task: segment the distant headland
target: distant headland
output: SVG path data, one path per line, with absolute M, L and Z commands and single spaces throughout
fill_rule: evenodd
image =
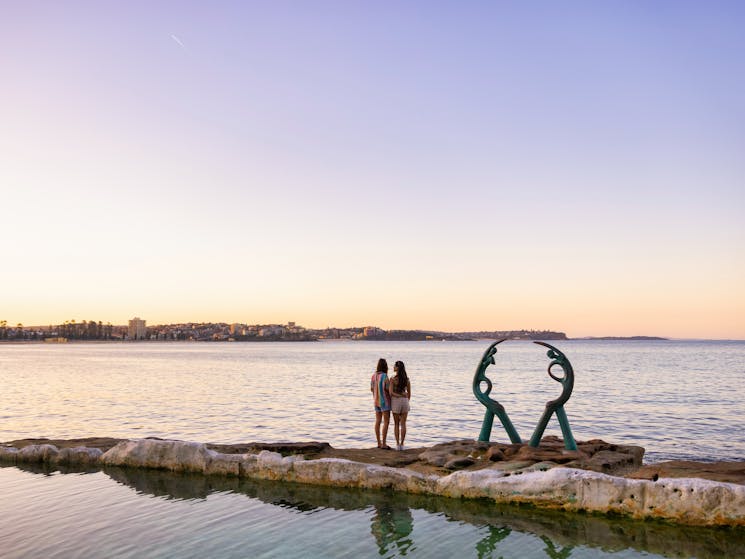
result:
M 579 340 L 586 340 L 609 341 L 621 340 L 642 341 L 669 341 L 669 338 L 650 336 L 631 336 L 627 337 L 609 336 L 604 336 L 600 337 L 589 337 L 573 338 Z

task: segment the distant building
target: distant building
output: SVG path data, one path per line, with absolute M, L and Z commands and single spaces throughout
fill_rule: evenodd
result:
M 380 328 L 376 327 L 365 327 L 363 331 L 363 336 L 366 337 L 374 337 L 382 335 L 384 332 Z
M 128 331 L 128 338 L 132 340 L 140 340 L 145 339 L 146 335 L 146 321 L 139 318 L 139 316 L 129 320 Z
M 277 325 L 270 325 L 259 329 L 258 336 L 261 337 L 277 337 L 281 336 L 285 334 L 285 328 L 281 326 Z

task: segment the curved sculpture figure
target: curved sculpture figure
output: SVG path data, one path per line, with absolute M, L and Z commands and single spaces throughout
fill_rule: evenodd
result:
M 557 399 L 547 402 L 544 411 L 529 443 L 533 447 L 538 447 L 544 431 L 552 414 L 555 412 L 560 425 L 566 448 L 570 450 L 578 450 L 563 406 L 570 397 L 574 386 L 574 373 L 570 362 L 562 352 L 549 344 L 538 341 L 533 342 L 548 348 L 547 356 L 552 360 L 548 366 L 547 372 L 552 379 L 562 384 L 562 393 Z M 563 377 L 557 377 L 552 372 L 552 368 L 558 365 L 563 371 Z
M 548 366 L 548 376 L 562 385 L 562 393 L 557 399 L 547 402 L 543 413 L 534 431 L 529 443 L 530 447 L 538 447 L 542 436 L 551 416 L 555 413 L 560 425 L 566 448 L 570 450 L 578 450 L 563 406 L 571 395 L 574 384 L 574 373 L 570 362 L 562 352 L 549 344 L 537 341 L 535 343 L 548 348 L 547 356 L 552 360 Z M 502 339 L 491 344 L 484 353 L 475 373 L 472 386 L 474 394 L 479 401 L 486 407 L 486 411 L 478 441 L 489 441 L 495 415 L 499 418 L 512 443 L 522 443 L 521 439 L 508 416 L 504 406 L 490 396 L 493 385 L 485 373 L 489 365 L 495 363 L 494 356 L 497 352 L 497 345 L 506 340 Z M 563 376 L 557 376 L 551 371 L 554 366 L 559 366 L 563 372 Z
M 512 443 L 522 443 L 521 439 L 514 427 L 506 412 L 504 407 L 496 400 L 489 397 L 492 387 L 491 381 L 486 377 L 485 372 L 488 366 L 495 363 L 494 356 L 497 352 L 497 345 L 503 342 L 507 338 L 503 338 L 491 344 L 484 353 L 474 376 L 472 388 L 475 396 L 486 408 L 486 411 L 478 441 L 489 441 L 489 440 L 495 414 L 499 418 Z M 482 383 L 486 383 L 486 389 L 482 391 Z

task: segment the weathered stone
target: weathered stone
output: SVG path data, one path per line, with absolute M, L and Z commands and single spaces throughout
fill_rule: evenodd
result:
M 453 458 L 444 464 L 444 467 L 447 469 L 453 470 L 466 468 L 476 463 L 476 460 L 468 456 L 464 457 L 457 457 Z
M 522 447 L 522 444 L 512 444 L 500 447 L 504 454 L 506 459 L 510 459 L 516 455 Z
M 660 478 L 697 478 L 736 483 L 745 484 L 745 461 L 718 462 L 708 463 L 692 461 L 676 460 L 643 466 L 626 477 L 637 479 L 647 479 L 655 481 Z
M 542 461 L 530 465 L 520 470 L 522 473 L 526 473 L 540 471 L 538 472 L 546 471 L 559 465 L 555 462 L 549 461 Z
M 240 476 L 241 463 L 243 460 L 243 455 L 233 455 L 229 454 L 215 453 L 205 466 L 204 473 L 208 475 Z
M 72 448 L 64 448 L 60 450 L 57 459 L 57 463 L 64 465 L 96 465 L 103 453 L 100 449 L 96 448 L 80 447 L 74 447 Z
M 227 454 L 236 454 L 257 453 L 263 450 L 266 450 L 279 453 L 284 455 L 289 454 L 317 454 L 332 448 L 328 442 L 308 441 L 310 442 L 281 442 L 269 443 L 255 442 L 239 444 L 207 444 L 207 447 L 211 450 Z
M 12 463 L 12 464 L 16 463 L 17 459 L 18 449 L 14 447 L 0 446 L 0 462 Z
M 606 450 L 601 450 L 589 458 L 582 460 L 583 469 L 610 474 L 613 473 L 623 473 L 637 468 L 642 464 L 636 462 L 635 457 L 631 454 L 627 454 L 622 452 Z
M 211 474 L 371 489 L 387 488 L 402 492 L 436 494 L 450 497 L 489 498 L 499 502 L 526 502 L 543 507 L 623 514 L 638 518 L 662 518 L 686 524 L 745 526 L 745 486 L 697 479 L 672 479 L 660 476 L 666 471 L 660 468 L 650 476 L 658 481 L 623 478 L 557 466 L 557 460 L 545 460 L 552 455 L 560 460 L 574 456 L 574 463 L 606 469 L 629 467 L 641 460 L 643 449 L 616 445 L 595 441 L 579 444 L 580 452 L 572 453 L 553 440 L 535 450 L 522 445 L 501 445 L 471 441 L 458 441 L 437 446 L 434 453 L 420 453 L 435 461 L 447 456 L 444 466 L 482 468 L 440 475 L 334 458 L 308 460 L 296 455 L 286 456 L 265 450 L 257 454 L 225 454 L 214 451 L 199 443 L 153 439 L 121 442 L 101 456 L 101 450 L 82 447 L 68 447 L 61 450 L 50 444 L 31 444 L 20 450 L 0 445 L 0 459 L 9 462 L 30 462 L 55 464 L 103 464 Z M 504 455 L 511 449 L 519 449 L 516 456 L 531 459 L 491 462 L 489 457 Z M 734 463 L 727 469 L 745 474 L 745 463 Z M 595 453 L 589 458 L 583 456 L 589 449 Z
M 19 463 L 55 463 L 59 452 L 58 448 L 56 446 L 49 444 L 41 444 L 39 445 L 30 445 L 23 448 L 18 452 L 16 461 Z
M 181 441 L 153 439 L 140 439 L 119 443 L 104 454 L 101 458 L 101 462 L 106 465 L 139 467 L 165 469 L 171 471 L 194 472 L 204 473 L 212 459 L 217 453 L 208 449 L 205 444 Z
M 486 458 L 490 461 L 494 462 L 501 461 L 505 460 L 505 454 L 499 447 L 495 446 L 488 449 L 486 453 Z
M 430 449 L 419 454 L 419 460 L 425 463 L 438 467 L 443 467 L 446 462 L 452 458 L 451 453 L 447 450 L 440 450 Z
M 515 457 L 520 460 L 549 461 L 560 463 L 570 462 L 570 461 L 584 458 L 588 455 L 578 451 L 571 451 L 564 448 L 563 445 L 559 446 L 547 447 L 542 446 L 535 448 L 525 445 L 517 453 Z
M 538 447 L 545 449 L 554 449 L 565 448 L 565 444 L 562 439 L 554 435 L 545 435 L 541 440 Z
M 434 446 L 419 454 L 418 459 L 422 462 L 438 467 L 449 469 L 458 469 L 471 466 L 477 462 L 477 460 L 484 459 L 492 449 L 499 449 L 496 443 L 490 443 L 481 441 L 465 440 L 460 440 L 449 443 L 442 443 Z
M 89 437 L 85 438 L 60 439 L 40 438 L 35 438 L 17 439 L 3 444 L 15 447 L 19 449 L 31 445 L 50 444 L 56 446 L 58 449 L 78 447 L 99 448 L 104 452 L 126 439 L 119 439 L 107 437 Z
M 717 525 L 722 524 L 745 526 L 745 486 L 690 479 L 649 481 L 624 479 L 603 474 L 566 468 L 553 468 L 543 472 L 533 472 L 518 476 L 505 477 L 503 472 L 492 469 L 454 473 L 437 481 L 438 494 L 450 497 L 488 497 L 500 502 L 524 502 L 545 507 L 622 514 L 638 518 L 663 518 L 687 524 Z
M 577 443 L 578 448 L 587 454 L 592 455 L 602 450 L 609 450 L 612 445 L 603 441 L 599 439 L 593 439 L 591 440 Z
M 532 465 L 534 463 L 531 461 L 524 461 L 512 460 L 510 461 L 503 462 L 493 466 L 493 469 L 497 471 L 501 471 L 508 475 L 513 472 L 517 473 L 521 473 L 526 468 Z

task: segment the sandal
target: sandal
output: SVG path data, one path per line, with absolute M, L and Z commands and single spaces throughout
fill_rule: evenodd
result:
M 384 445 L 378 448 L 380 448 L 384 450 L 391 450 L 391 447 L 386 444 L 387 445 Z

